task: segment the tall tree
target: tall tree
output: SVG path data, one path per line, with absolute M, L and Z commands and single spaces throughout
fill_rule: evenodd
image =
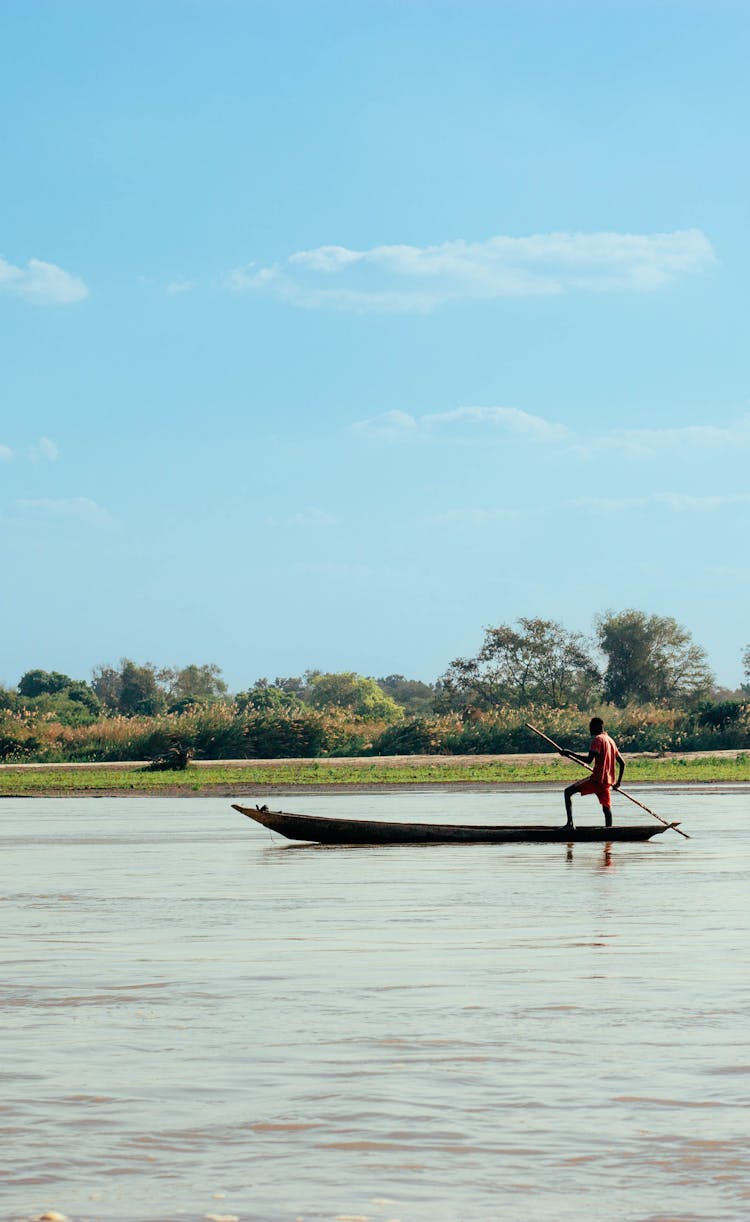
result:
M 321 709 L 335 707 L 347 709 L 356 715 L 383 718 L 390 721 L 396 721 L 403 715 L 403 711 L 392 698 L 385 694 L 374 679 L 362 676 L 352 672 L 341 672 L 337 673 L 311 673 L 308 691 L 306 697 L 307 701 L 312 707 Z
M 434 687 L 418 680 L 411 680 L 400 674 L 392 674 L 377 679 L 378 686 L 409 714 L 415 716 L 422 716 L 432 712 L 435 693 Z
M 234 701 L 241 710 L 248 709 L 259 711 L 273 711 L 299 709 L 302 705 L 302 700 L 297 693 L 282 686 L 283 680 L 277 679 L 275 684 L 270 683 L 266 677 L 257 680 L 253 687 L 246 691 L 237 693 Z
M 159 673 L 159 681 L 166 686 L 171 702 L 184 704 L 191 703 L 209 703 L 223 698 L 227 693 L 227 686 L 222 677 L 220 668 L 214 664 L 199 665 L 191 664 L 180 669 L 166 670 Z
M 631 703 L 684 704 L 710 694 L 714 681 L 705 650 L 693 642 L 691 634 L 672 617 L 652 615 L 633 609 L 628 609 L 618 613 L 608 612 L 596 618 L 596 628 L 599 645 L 606 658 L 604 678 L 604 699 L 621 706 Z
M 115 713 L 120 711 L 120 698 L 122 683 L 121 671 L 111 666 L 101 665 L 93 668 L 91 685 L 98 698 L 107 711 Z
M 91 686 L 84 681 L 76 680 L 59 672 L 47 672 L 38 668 L 24 673 L 18 685 L 18 694 L 39 712 L 52 713 L 64 723 L 86 716 L 93 717 L 101 713 L 102 705 Z
M 69 688 L 76 682 L 70 677 L 59 672 L 49 672 L 39 669 L 32 669 L 23 675 L 18 684 L 18 691 L 20 695 L 33 698 L 43 694 L 53 694 L 62 692 Z
M 516 626 L 506 625 L 486 629 L 484 642 L 476 657 L 455 659 L 438 684 L 438 704 L 448 708 L 488 709 L 503 704 L 522 706 L 536 702 L 559 707 L 589 702 L 598 692 L 600 676 L 584 636 L 567 630 L 555 621 L 521 617 Z
M 98 698 L 109 711 L 129 716 L 141 715 L 149 716 L 163 711 L 166 705 L 166 698 L 156 669 L 150 662 L 140 667 L 130 659 L 122 658 L 119 670 L 108 666 L 96 667 L 92 674 L 92 687 Z
M 119 700 L 119 711 L 126 716 L 151 716 L 164 710 L 166 703 L 165 693 L 160 685 L 156 668 L 150 663 L 140 666 L 128 659 L 123 659 L 121 666 L 121 684 Z

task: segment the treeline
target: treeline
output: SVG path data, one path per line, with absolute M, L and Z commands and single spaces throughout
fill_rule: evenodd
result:
M 123 658 L 118 666 L 98 666 L 88 681 L 38 669 L 27 671 L 14 689 L 0 688 L 0 760 L 153 760 L 182 768 L 191 757 L 216 759 L 338 755 L 499 753 L 538 750 L 539 744 L 524 727 L 524 721 L 538 719 L 564 737 L 582 740 L 591 712 L 601 713 L 625 750 L 681 750 L 750 747 L 750 645 L 742 655 L 745 682 L 732 692 L 717 689 L 705 652 L 675 620 L 630 609 L 597 616 L 591 637 L 569 631 L 555 621 L 527 618 L 487 629 L 476 656 L 455 659 L 433 685 L 395 674 L 376 679 L 351 672 L 327 673 L 311 670 L 300 676 L 258 680 L 245 690 L 230 694 L 217 665 L 207 664 L 164 669 Z
M 15 690 L 0 687 L 0 713 L 20 713 L 52 716 L 65 725 L 81 725 L 110 717 L 139 718 L 182 713 L 200 706 L 223 704 L 245 710 L 272 712 L 303 707 L 320 710 L 344 709 L 356 716 L 395 720 L 407 713 L 434 712 L 436 687 L 395 674 L 377 680 L 351 672 L 327 673 L 308 671 L 301 677 L 278 678 L 272 683 L 263 677 L 247 690 L 230 695 L 217 665 L 191 665 L 179 669 L 159 668 L 149 663 L 141 665 L 124 658 L 118 667 L 104 666 L 94 669 L 90 683 L 61 673 L 35 669 L 24 673 Z

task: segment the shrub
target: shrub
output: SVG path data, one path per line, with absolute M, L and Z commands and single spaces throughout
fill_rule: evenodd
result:
M 416 718 L 409 721 L 387 727 L 372 743 L 371 750 L 372 755 L 412 755 L 445 753 L 446 749 L 442 741 L 440 731 L 441 727 L 438 719 Z
M 0 760 L 100 762 L 189 757 L 191 753 L 205 759 L 272 758 L 375 755 L 549 753 L 554 751 L 523 724 L 527 718 L 563 746 L 584 751 L 589 742 L 588 723 L 592 711 L 600 714 L 622 751 L 670 751 L 750 748 L 750 703 L 730 701 L 686 711 L 649 706 L 618 709 L 606 705 L 590 710 L 527 707 L 523 712 L 503 705 L 491 711 L 418 717 L 392 724 L 387 719 L 357 716 L 347 709 L 314 710 L 304 706 L 259 710 L 222 702 L 188 706 L 183 712 L 154 716 L 110 716 L 88 724 L 88 719 L 66 724 L 58 712 L 34 707 L 0 711 Z
M 180 771 L 185 770 L 194 754 L 194 748 L 177 731 L 167 731 L 159 729 L 153 733 L 144 745 L 144 755 L 151 760 L 150 769 L 156 771 L 169 770 Z
M 39 745 L 33 737 L 21 738 L 5 733 L 0 733 L 0 759 L 6 762 L 12 762 L 20 760 L 27 760 L 37 750 Z
M 326 742 L 324 719 L 319 715 L 306 712 L 280 714 L 256 713 L 248 719 L 247 732 L 247 749 L 245 753 L 248 758 L 292 758 L 318 755 Z

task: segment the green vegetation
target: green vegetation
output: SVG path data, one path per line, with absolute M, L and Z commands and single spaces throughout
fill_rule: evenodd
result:
M 56 671 L 28 670 L 14 689 L 0 688 L 0 762 L 61 762 L 149 761 L 165 774 L 186 768 L 190 761 L 424 755 L 490 755 L 539 751 L 539 741 L 523 724 L 532 720 L 567 747 L 586 748 L 589 717 L 599 714 L 623 751 L 675 752 L 750 748 L 750 682 L 732 691 L 716 689 L 702 649 L 675 620 L 631 609 L 598 616 L 591 639 L 549 620 L 528 618 L 488 628 L 477 656 L 455 659 L 434 686 L 395 673 L 378 680 L 349 671 L 334 673 L 308 669 L 302 676 L 262 678 L 233 697 L 213 663 L 165 669 L 123 658 L 117 666 L 95 667 L 90 683 Z M 746 679 L 750 679 L 750 645 L 742 656 Z
M 310 676 L 308 701 L 311 707 L 318 709 L 344 709 L 359 717 L 395 721 L 403 716 L 404 710 L 390 696 L 386 695 L 375 680 L 358 675 L 353 672 L 314 674 Z
M 468 786 L 553 782 L 564 784 L 583 775 L 582 769 L 555 756 L 546 761 L 468 761 L 439 758 L 425 762 L 350 760 L 338 764 L 312 760 L 242 765 L 189 766 L 186 771 L 153 771 L 148 768 L 91 767 L 0 768 L 0 796 L 86 795 L 95 793 L 154 794 L 178 791 L 185 794 L 240 793 L 271 787 L 279 791 L 300 786 L 370 786 L 464 784 Z M 750 781 L 750 755 L 739 754 L 736 758 L 721 757 L 650 759 L 630 759 L 625 783 L 723 782 Z
M 725 702 L 678 710 L 650 706 L 621 709 L 598 705 L 585 710 L 529 706 L 522 710 L 506 706 L 482 713 L 473 710 L 397 721 L 356 716 L 343 709 L 316 710 L 302 704 L 274 709 L 241 708 L 228 701 L 191 706 L 181 712 L 150 717 L 110 716 L 93 722 L 64 724 L 51 714 L 22 711 L 0 717 L 0 760 L 7 762 L 47 762 L 157 761 L 168 768 L 170 761 L 322 758 L 331 756 L 376 757 L 394 755 L 487 755 L 537 752 L 541 742 L 523 723 L 528 719 L 565 746 L 582 749 L 588 744 L 588 721 L 592 712 L 600 714 L 623 751 L 672 752 L 750 748 L 750 702 Z
M 476 656 L 454 660 L 439 684 L 438 704 L 443 709 L 472 708 L 486 710 L 503 703 L 521 707 L 534 703 L 558 707 L 581 706 L 601 702 L 623 707 L 640 703 L 684 707 L 710 695 L 714 682 L 704 650 L 692 642 L 689 632 L 672 619 L 631 609 L 618 613 L 607 612 L 595 619 L 595 640 L 589 641 L 580 633 L 570 632 L 557 622 L 534 618 L 520 618 L 516 626 L 502 625 L 486 629 L 484 643 Z
M 121 660 L 119 669 L 104 666 L 94 669 L 91 687 L 108 713 L 129 716 L 154 716 L 166 711 L 178 712 L 194 704 L 212 703 L 226 696 L 228 688 L 220 676 L 219 668 L 214 665 L 199 666 L 192 664 L 183 668 L 157 668 L 150 663 L 140 666 L 126 658 Z
M 663 702 L 678 706 L 710 695 L 714 682 L 704 650 L 692 642 L 690 634 L 672 618 L 654 615 L 648 616 L 642 612 L 631 609 L 618 614 L 609 613 L 597 618 L 596 627 L 599 646 L 607 660 L 603 678 L 603 695 L 606 700 L 622 707 L 630 703 Z
M 601 676 L 582 634 L 569 632 L 557 623 L 541 619 L 520 618 L 516 629 L 508 625 L 485 629 L 485 641 L 475 657 L 455 659 L 441 680 L 439 702 L 443 709 L 474 709 L 487 711 L 498 705 L 511 704 L 521 707 L 531 704 L 541 704 L 556 707 L 582 704 L 598 697 L 601 685 Z

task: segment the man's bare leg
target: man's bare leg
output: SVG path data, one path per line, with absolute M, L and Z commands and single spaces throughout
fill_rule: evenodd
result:
M 564 795 L 566 814 L 566 826 L 570 828 L 574 827 L 572 808 L 572 799 L 573 795 L 579 792 L 585 781 L 581 781 L 567 787 L 564 791 Z
M 612 814 L 612 810 L 610 806 L 604 806 L 602 807 L 605 819 L 605 827 L 612 827 L 613 823 Z

